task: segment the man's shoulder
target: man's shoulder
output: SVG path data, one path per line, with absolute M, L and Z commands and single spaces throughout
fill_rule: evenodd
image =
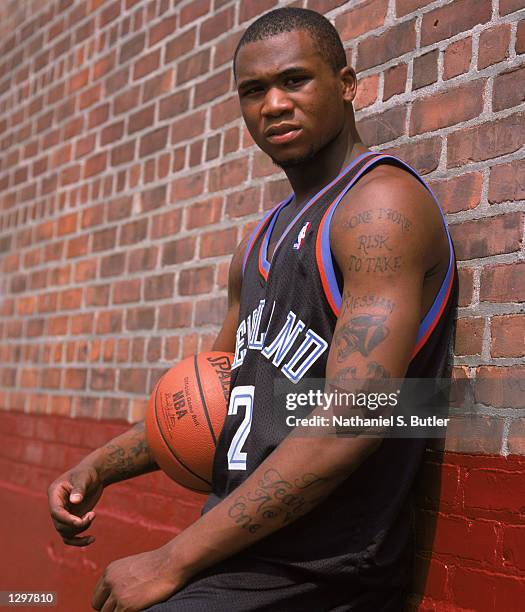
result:
M 401 239 L 409 241 L 412 248 L 423 256 L 429 266 L 435 265 L 435 247 L 443 242 L 444 225 L 440 210 L 430 192 L 420 180 L 407 170 L 392 164 L 381 164 L 369 171 L 342 199 L 336 210 L 331 224 L 330 239 L 332 248 L 337 252 L 339 244 L 347 242 L 352 236 L 363 235 L 368 236 L 378 234 L 391 236 L 392 241 L 397 234 Z

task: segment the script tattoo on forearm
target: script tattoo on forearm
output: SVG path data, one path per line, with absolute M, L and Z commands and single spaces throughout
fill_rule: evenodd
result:
M 135 433 L 128 446 L 124 446 L 111 442 L 105 446 L 108 452 L 105 458 L 105 468 L 108 473 L 112 473 L 120 479 L 130 478 L 140 473 L 144 473 L 144 469 L 139 468 L 144 467 L 151 463 L 151 469 L 154 469 L 155 465 L 146 441 L 144 422 L 140 422 L 132 428 Z
M 389 336 L 389 329 L 385 324 L 387 315 L 365 314 L 352 317 L 336 333 L 334 339 L 337 349 L 337 362 L 343 361 L 350 355 L 355 352 L 359 352 L 362 356 L 367 356 L 382 342 Z
M 252 534 L 256 533 L 263 525 L 265 521 L 278 519 L 281 526 L 285 525 L 304 514 L 324 496 L 318 487 L 329 480 L 329 478 L 319 476 L 311 472 L 307 473 L 291 482 L 283 478 L 278 470 L 272 468 L 265 471 L 253 492 L 238 496 L 228 510 L 228 516 L 238 525 Z

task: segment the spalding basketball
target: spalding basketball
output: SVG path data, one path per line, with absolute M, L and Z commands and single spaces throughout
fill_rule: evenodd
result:
M 147 442 L 154 458 L 164 472 L 181 485 L 194 491 L 207 492 L 211 490 L 212 469 L 216 445 L 223 426 L 227 411 L 233 354 L 224 352 L 204 352 L 185 359 L 167 371 L 157 382 L 149 401 L 145 422 Z

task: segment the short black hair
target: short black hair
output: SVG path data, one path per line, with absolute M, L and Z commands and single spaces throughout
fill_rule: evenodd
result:
M 253 22 L 245 31 L 236 48 L 233 59 L 234 76 L 236 77 L 236 61 L 239 50 L 245 45 L 249 43 L 267 39 L 286 32 L 304 30 L 308 32 L 316 44 L 324 60 L 336 73 L 347 65 L 344 47 L 337 31 L 327 18 L 315 11 L 307 9 L 290 7 L 276 9 L 264 14 Z

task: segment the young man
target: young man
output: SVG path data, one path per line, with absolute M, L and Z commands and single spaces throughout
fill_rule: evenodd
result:
M 162 548 L 111 563 L 96 587 L 92 606 L 102 611 L 150 609 L 155 612 L 221 610 L 356 610 L 369 612 L 402 610 L 410 583 L 412 554 L 410 492 L 426 440 L 361 437 L 291 436 L 274 401 L 274 382 L 285 381 L 292 385 L 307 377 L 337 380 L 340 385 L 362 379 L 443 377 L 452 333 L 458 282 L 452 245 L 441 211 L 421 178 L 398 160 L 370 152 L 361 142 L 355 126 L 352 104 L 356 91 L 356 80 L 336 31 L 325 18 L 311 11 L 290 8 L 271 11 L 252 24 L 241 39 L 233 62 L 243 118 L 256 144 L 286 172 L 293 194 L 271 211 L 233 256 L 229 280 L 229 309 L 213 349 L 235 352 L 229 413 L 217 447 L 211 495 L 199 520 Z M 78 535 L 90 527 L 103 486 L 156 468 L 148 452 L 142 423 L 95 452 L 51 485 L 49 495 L 53 519 L 66 544 L 85 546 L 93 538 Z

